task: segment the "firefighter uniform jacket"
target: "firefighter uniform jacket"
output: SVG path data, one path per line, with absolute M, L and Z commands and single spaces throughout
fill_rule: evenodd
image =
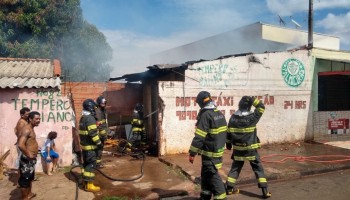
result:
M 141 112 L 135 112 L 133 116 L 133 118 L 131 122 L 132 126 L 132 132 L 135 133 L 141 133 L 145 132 L 145 129 L 143 117 L 143 113 Z
M 209 158 L 214 164 L 217 169 L 220 169 L 222 166 L 222 157 L 224 152 L 224 148 L 226 140 L 227 123 L 223 114 L 218 110 L 214 107 L 213 109 L 206 109 L 205 107 L 199 111 L 195 132 L 195 136 L 192 141 L 189 151 L 190 155 L 195 155 L 199 154 L 202 155 L 203 159 L 206 160 Z
M 101 141 L 99 137 L 97 129 L 96 120 L 94 116 L 90 115 L 82 115 L 82 116 L 79 123 L 79 128 L 80 144 L 83 151 L 89 151 L 97 149 L 97 145 L 101 145 Z
M 228 128 L 227 142 L 232 144 L 233 151 L 232 158 L 234 160 L 241 161 L 248 160 L 253 161 L 251 160 L 256 160 L 256 150 L 261 147 L 260 141 L 257 135 L 256 125 L 264 112 L 265 108 L 264 104 L 259 100 L 254 98 L 254 102 L 252 104 L 255 108 L 254 112 L 246 111 L 248 112 L 243 112 L 239 110 L 232 115 L 229 121 Z
M 96 117 L 98 126 L 97 127 L 98 129 L 98 133 L 101 139 L 106 139 L 107 137 L 108 128 L 107 119 L 107 115 L 105 109 L 98 107 L 96 110 Z

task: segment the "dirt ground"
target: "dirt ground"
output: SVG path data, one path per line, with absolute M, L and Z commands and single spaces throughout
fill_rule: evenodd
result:
M 137 180 L 131 181 L 119 181 L 111 180 L 96 171 L 96 177 L 95 184 L 101 186 L 101 191 L 96 193 L 85 192 L 80 185 L 77 190 L 77 183 L 75 175 L 77 176 L 81 173 L 79 167 L 72 169 L 70 167 L 62 168 L 52 176 L 48 176 L 42 173 L 37 173 L 39 179 L 33 182 L 33 192 L 38 195 L 33 199 L 42 200 L 50 199 L 53 200 L 71 199 L 92 200 L 114 199 L 110 197 L 120 197 L 115 199 L 194 199 L 193 197 L 198 196 L 200 187 L 194 184 L 183 175 L 165 164 L 159 161 L 157 157 L 151 157 L 147 156 L 142 166 L 142 159 L 137 159 L 130 156 L 115 157 L 113 156 L 104 156 L 103 159 L 105 166 L 101 171 L 114 179 L 134 179 L 140 177 L 142 172 L 141 168 L 143 165 L 143 176 Z M 20 189 L 16 187 L 17 174 L 16 170 L 11 170 L 6 173 L 5 179 L 0 180 L 0 199 L 9 199 L 11 200 L 20 199 Z

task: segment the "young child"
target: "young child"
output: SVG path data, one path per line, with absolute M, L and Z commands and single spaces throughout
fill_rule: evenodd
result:
M 41 154 L 46 163 L 46 172 L 50 177 L 52 174 L 52 172 L 55 172 L 57 168 L 57 166 L 59 155 L 56 151 L 56 149 L 54 141 L 57 137 L 57 132 L 53 131 L 49 132 L 49 133 L 45 142 L 41 149 Z

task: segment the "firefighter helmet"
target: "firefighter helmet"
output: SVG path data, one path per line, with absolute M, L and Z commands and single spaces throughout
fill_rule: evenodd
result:
M 209 92 L 205 91 L 200 91 L 202 92 L 199 92 L 196 98 L 196 103 L 198 103 L 201 109 L 202 108 L 210 101 L 211 101 L 211 96 Z
M 105 98 L 103 96 L 99 96 L 96 100 L 97 105 L 100 106 L 100 104 L 105 104 L 107 102 Z
M 252 104 L 252 97 L 248 96 L 243 96 L 239 103 L 239 110 L 244 111 L 250 111 Z
M 137 103 L 135 107 L 135 111 L 140 112 L 142 112 L 144 107 L 141 103 Z
M 92 99 L 86 99 L 85 101 L 84 99 L 83 105 L 83 109 L 92 113 L 93 114 L 95 114 L 95 110 L 96 104 Z

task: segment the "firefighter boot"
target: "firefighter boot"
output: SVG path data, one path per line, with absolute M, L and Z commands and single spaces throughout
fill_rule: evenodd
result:
M 268 191 L 266 187 L 262 187 L 261 190 L 262 188 L 263 198 L 267 199 L 266 198 L 272 197 L 271 196 L 273 195 L 269 192 Z
M 100 187 L 98 186 L 96 186 L 92 183 L 94 182 L 89 182 L 91 181 L 87 182 L 86 182 L 85 186 L 85 190 L 89 192 L 96 192 L 100 191 Z
M 239 194 L 240 190 L 238 188 L 227 186 L 226 189 L 226 194 L 229 195 L 235 194 Z

